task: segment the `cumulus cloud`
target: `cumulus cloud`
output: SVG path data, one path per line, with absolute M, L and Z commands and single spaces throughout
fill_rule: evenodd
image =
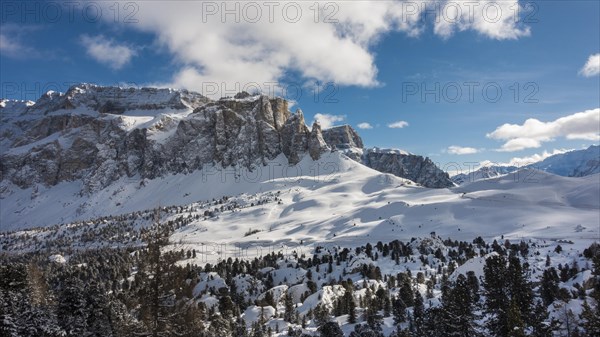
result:
M 438 19 L 434 26 L 434 32 L 444 38 L 449 38 L 457 31 L 473 30 L 484 36 L 497 40 L 516 39 L 530 35 L 530 28 L 519 24 L 519 18 L 518 13 L 524 12 L 524 8 L 520 5 L 518 0 L 484 0 L 480 1 L 464 0 L 446 0 L 438 9 Z
M 357 127 L 360 129 L 372 129 L 373 127 L 370 123 L 366 122 L 362 122 L 362 123 L 357 124 Z
M 583 68 L 579 72 L 582 76 L 589 77 L 595 76 L 600 74 L 600 52 L 599 54 L 595 54 L 590 56 L 587 61 Z
M 537 148 L 541 147 L 541 141 L 535 139 L 527 138 L 515 138 L 509 140 L 496 151 L 505 152 L 512 152 L 519 151 L 530 148 Z
M 478 153 L 480 151 L 478 149 L 470 147 L 465 147 L 457 146 L 453 145 L 448 147 L 447 152 L 451 154 L 461 155 L 472 154 Z
M 150 1 L 138 1 L 139 10 L 136 14 L 137 23 L 128 27 L 156 35 L 157 45 L 169 51 L 180 65 L 167 86 L 182 87 L 207 93 L 207 86 L 220 88 L 212 96 L 220 96 L 227 89 L 252 85 L 266 91 L 267 84 L 276 83 L 291 73 L 297 75 L 301 86 L 316 80 L 344 85 L 371 87 L 380 85 L 377 79 L 378 70 L 375 64 L 374 46 L 389 32 L 401 32 L 410 36 L 417 36 L 436 20 L 430 9 L 437 1 L 396 0 L 392 1 L 345 1 L 320 3 L 320 9 L 316 11 L 313 2 L 278 1 L 274 2 L 232 2 L 197 1 L 189 2 Z M 525 30 L 509 23 L 515 17 L 507 11 L 508 19 L 484 24 L 477 18 L 477 24 L 461 25 L 459 30 L 473 29 L 490 38 L 515 37 L 524 35 Z M 436 32 L 442 36 L 449 36 L 445 29 L 437 28 Z M 444 4 L 456 0 L 442 0 Z M 111 5 L 100 2 L 103 7 Z
M 504 124 L 492 132 L 486 135 L 488 138 L 506 141 L 498 151 L 507 152 L 517 151 L 529 148 L 539 148 L 543 142 L 549 142 L 556 138 L 561 137 L 571 140 L 579 139 L 596 141 L 600 140 L 600 108 L 597 108 L 559 118 L 553 121 L 543 122 L 533 118 L 526 120 L 522 125 L 516 124 Z
M 317 113 L 314 117 L 314 121 L 318 122 L 321 126 L 324 129 L 331 128 L 337 122 L 341 122 L 345 120 L 346 116 L 344 115 L 339 115 L 325 114 Z
M 79 38 L 81 43 L 86 49 L 87 54 L 98 62 L 103 64 L 117 71 L 130 62 L 132 58 L 136 55 L 136 51 L 132 48 L 124 44 L 120 44 L 101 35 L 95 36 L 83 35 Z
M 390 128 L 395 129 L 403 128 L 409 125 L 408 122 L 404 121 L 396 121 L 398 122 L 394 122 L 387 125 L 389 129 Z

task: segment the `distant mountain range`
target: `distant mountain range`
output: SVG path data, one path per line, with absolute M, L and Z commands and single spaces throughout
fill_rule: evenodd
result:
M 463 173 L 452 176 L 451 180 L 460 185 L 467 182 L 473 182 L 478 180 L 491 178 L 514 172 L 520 169 L 533 169 L 567 177 L 581 177 L 595 174 L 600 172 L 600 145 L 593 145 L 588 148 L 583 150 L 576 150 L 554 155 L 547 158 L 541 161 L 524 166 L 519 166 L 487 165 L 469 173 Z

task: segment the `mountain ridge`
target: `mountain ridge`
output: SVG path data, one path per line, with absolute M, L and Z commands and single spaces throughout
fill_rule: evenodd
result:
M 323 153 L 343 144 L 359 149 L 363 144 L 358 133 L 349 126 L 324 130 L 317 124 L 308 128 L 301 110 L 291 113 L 285 99 L 244 93 L 214 101 L 194 92 L 171 89 L 106 87 L 84 83 L 72 86 L 66 93 L 49 92 L 43 95 L 33 104 L 27 102 L 13 103 L 3 99 L 0 109 L 3 124 L 0 128 L 0 143 L 2 147 L 2 191 L 8 190 L 7 181 L 22 189 L 40 183 L 50 187 L 64 181 L 84 180 L 83 194 L 101 190 L 122 177 L 130 178 L 153 179 L 168 173 L 188 173 L 201 168 L 207 164 L 219 164 L 224 167 L 240 164 L 246 167 L 264 165 L 283 152 L 291 166 L 298 163 L 305 154 L 316 160 Z M 427 177 L 409 176 L 426 187 L 447 187 L 452 185 L 445 175 L 433 176 L 440 169 L 429 167 L 421 172 Z M 381 171 L 407 177 L 404 169 L 382 167 Z M 430 166 L 435 164 L 415 157 L 409 165 Z M 350 156 L 359 162 L 365 163 L 360 156 Z
M 472 172 L 453 175 L 451 178 L 453 182 L 459 185 L 468 182 L 472 182 L 483 179 L 487 179 L 516 172 L 520 169 L 531 169 L 538 170 L 566 177 L 580 177 L 592 175 L 600 172 L 600 145 L 590 145 L 587 149 L 575 150 L 553 155 L 542 160 L 522 166 L 508 165 L 496 165 L 492 164 L 484 166 Z

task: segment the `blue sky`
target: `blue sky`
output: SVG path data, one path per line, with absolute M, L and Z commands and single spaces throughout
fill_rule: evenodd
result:
M 120 2 L 118 13 L 113 2 L 77 2 L 76 9 L 57 2 L 24 3 L 2 1 L 0 48 L 1 97 L 34 100 L 47 89 L 64 91 L 70 83 L 89 82 L 107 85 L 124 84 L 184 87 L 201 91 L 211 90 L 212 96 L 223 94 L 206 86 L 212 83 L 232 90 L 254 81 L 267 92 L 272 82 L 289 89 L 287 95 L 305 114 L 310 124 L 315 116 L 326 126 L 347 123 L 358 129 L 367 146 L 393 147 L 428 156 L 443 167 L 452 162 L 462 163 L 488 160 L 502 162 L 568 149 L 576 149 L 598 143 L 600 104 L 600 78 L 598 74 L 600 46 L 600 1 L 479 1 L 471 17 L 462 1 L 442 0 L 432 7 L 422 7 L 423 1 L 322 2 L 317 12 L 312 2 L 283 3 L 274 9 L 272 18 L 267 18 L 265 2 L 255 2 L 263 14 L 258 22 L 252 22 L 255 9 L 240 2 L 238 23 L 235 14 L 221 15 L 224 11 L 219 2 L 201 1 L 181 3 L 153 2 Z M 292 17 L 297 4 L 303 11 L 300 18 Z M 457 5 L 462 9 L 460 18 L 451 16 Z M 415 13 L 411 3 L 421 7 Z M 314 92 L 318 86 L 320 93 L 316 98 Z

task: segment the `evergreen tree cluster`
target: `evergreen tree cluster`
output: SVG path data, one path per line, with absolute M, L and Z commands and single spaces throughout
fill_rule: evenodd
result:
M 538 280 L 533 278 L 529 260 L 532 248 L 528 243 L 487 244 L 479 237 L 471 243 L 434 238 L 415 239 L 407 243 L 395 241 L 353 248 L 317 247 L 312 256 L 276 253 L 248 260 L 230 258 L 202 266 L 185 263 L 194 256 L 194 251 L 173 249 L 168 239 L 175 226 L 170 223 L 149 227 L 143 236 L 145 246 L 70 250 L 66 264 L 49 261 L 47 252 L 0 255 L 0 336 L 157 336 L 243 337 L 266 336 L 344 336 L 338 321 L 350 325 L 345 334 L 354 337 L 412 336 L 416 337 L 551 336 L 558 334 L 587 337 L 600 335 L 600 249 L 595 243 L 581 254 L 588 263 L 581 269 L 576 262 L 554 266 L 549 256 Z M 463 274 L 454 271 L 471 257 L 486 256 L 481 278 L 471 271 Z M 325 286 L 335 290 L 339 295 L 308 310 L 300 308 L 309 298 L 323 300 Z M 276 276 L 277 270 L 298 270 L 302 279 L 291 281 Z M 591 265 L 592 277 L 583 284 L 566 287 L 587 268 Z M 257 321 L 245 322 L 243 313 L 250 308 L 260 308 L 261 315 Z M 573 300 L 583 301 L 581 315 L 570 312 L 566 304 Z M 421 269 L 397 272 L 404 264 L 421 265 Z M 201 280 L 224 285 L 195 289 Z M 382 265 L 398 267 L 395 273 L 388 273 Z M 302 286 L 304 293 L 291 292 L 293 286 Z M 204 297 L 217 299 L 215 303 L 202 301 Z M 391 334 L 384 321 L 393 325 Z M 274 289 L 286 285 L 282 293 Z

